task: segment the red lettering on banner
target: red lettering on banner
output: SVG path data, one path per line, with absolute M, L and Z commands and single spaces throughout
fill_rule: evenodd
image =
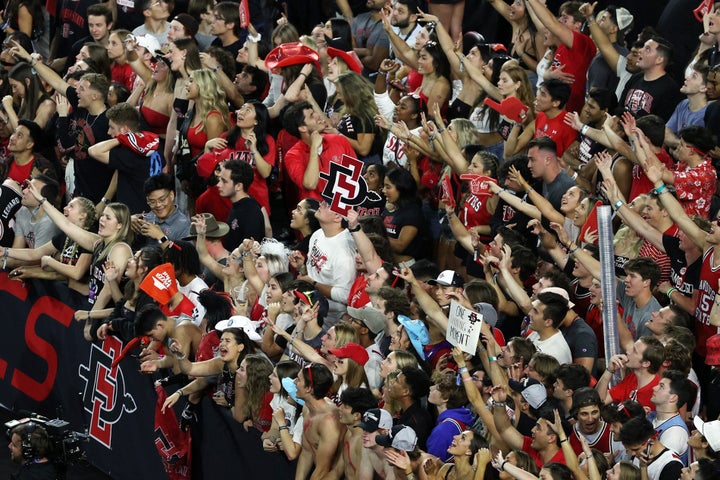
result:
M 27 318 L 25 329 L 25 340 L 29 350 L 45 360 L 48 367 L 46 377 L 39 382 L 18 369 L 12 376 L 11 385 L 36 401 L 44 401 L 49 395 L 55 382 L 58 366 L 57 353 L 53 345 L 37 335 L 35 328 L 41 315 L 45 315 L 67 327 L 73 319 L 74 310 L 58 300 L 48 296 L 43 296 L 35 302 Z

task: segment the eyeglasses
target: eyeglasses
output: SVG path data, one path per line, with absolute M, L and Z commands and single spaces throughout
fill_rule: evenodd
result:
M 147 199 L 147 205 L 151 207 L 158 205 L 165 204 L 168 199 L 169 199 L 171 192 L 169 192 L 166 194 L 156 199 Z
M 212 21 L 225 21 L 225 18 L 220 16 L 214 15 L 211 18 Z

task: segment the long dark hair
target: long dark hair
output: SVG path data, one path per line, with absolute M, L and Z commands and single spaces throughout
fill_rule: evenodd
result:
M 396 205 L 399 208 L 406 206 L 419 201 L 417 194 L 417 184 L 409 171 L 402 168 L 396 168 L 389 171 L 386 175 L 386 180 L 393 184 L 398 191 L 399 196 Z
M 267 107 L 261 102 L 254 100 L 248 100 L 246 103 L 253 105 L 255 109 L 256 121 L 253 131 L 256 137 L 258 151 L 264 156 L 269 152 L 269 146 L 266 139 L 268 122 L 269 122 L 269 115 Z M 228 145 L 232 148 L 236 143 L 241 134 L 240 128 L 236 125 L 229 132 L 227 138 Z

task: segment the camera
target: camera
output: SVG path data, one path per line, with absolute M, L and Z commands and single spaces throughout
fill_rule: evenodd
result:
M 50 452 L 47 458 L 57 466 L 62 468 L 75 463 L 83 457 L 83 452 L 81 446 L 82 443 L 87 440 L 87 435 L 71 430 L 68 422 L 58 418 L 53 419 L 49 419 L 38 414 L 31 414 L 30 416 L 17 420 L 12 420 L 5 423 L 6 433 L 6 437 L 11 440 L 13 429 L 19 426 L 33 424 L 38 425 L 43 427 L 47 433 L 50 445 Z

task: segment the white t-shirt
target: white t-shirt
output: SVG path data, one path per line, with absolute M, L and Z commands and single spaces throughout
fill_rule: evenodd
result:
M 205 281 L 201 278 L 196 276 L 193 280 L 183 287 L 178 283 L 178 290 L 191 300 L 195 307 L 193 310 L 193 323 L 198 327 L 206 315 L 206 308 L 199 303 L 198 294 L 203 290 L 209 288 Z
M 560 364 L 568 364 L 572 363 L 572 356 L 571 351 L 562 333 L 558 331 L 557 333 L 545 340 L 540 340 L 538 332 L 533 331 L 528 337 L 536 347 L 538 351 L 552 356 L 556 358 Z
M 309 277 L 320 284 L 332 286 L 329 302 L 329 312 L 325 320 L 324 327 L 328 329 L 338 321 L 346 311 L 346 304 L 350 289 L 356 277 L 355 259 L 356 246 L 352 236 L 347 229 L 332 237 L 326 237 L 321 228 L 312 234 L 309 244 L 306 266 Z

